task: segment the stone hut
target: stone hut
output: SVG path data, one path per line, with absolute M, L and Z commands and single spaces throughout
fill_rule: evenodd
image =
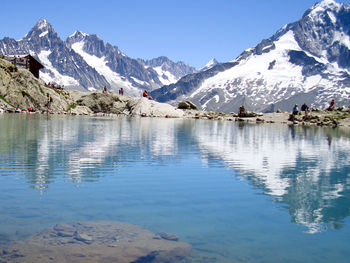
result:
M 36 78 L 39 78 L 39 73 L 40 69 L 44 68 L 44 66 L 32 56 L 28 54 L 24 55 L 6 55 L 2 58 L 10 62 L 19 67 L 22 67 L 29 70 Z

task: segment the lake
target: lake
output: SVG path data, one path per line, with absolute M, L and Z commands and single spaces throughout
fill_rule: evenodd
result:
M 191 255 L 182 262 L 199 263 L 214 262 L 218 263 L 247 262 L 347 262 L 350 257 L 350 133 L 337 129 L 269 124 L 254 125 L 224 121 L 142 118 L 102 118 L 52 115 L 0 114 L 0 246 L 9 242 L 23 239 L 46 228 L 59 223 L 96 220 L 119 221 L 140 225 L 154 232 L 165 232 L 177 235 L 180 239 L 193 245 Z

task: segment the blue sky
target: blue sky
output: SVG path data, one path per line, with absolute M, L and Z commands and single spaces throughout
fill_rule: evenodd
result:
M 234 59 L 243 51 L 258 44 L 262 39 L 270 37 L 285 24 L 299 20 L 305 11 L 318 1 L 314 0 L 155 0 L 99 0 L 62 0 L 58 1 L 42 0 L 1 0 L 0 33 L 0 39 L 6 36 L 18 39 L 22 38 L 35 24 L 41 18 L 45 18 L 51 23 L 55 30 L 63 40 L 73 33 L 76 29 L 91 34 L 96 34 L 103 40 L 119 47 L 122 52 L 133 58 L 149 59 L 164 55 L 175 61 L 182 61 L 197 68 L 204 66 L 210 59 L 215 58 L 221 62 L 226 62 Z M 340 1 L 349 5 L 350 0 Z

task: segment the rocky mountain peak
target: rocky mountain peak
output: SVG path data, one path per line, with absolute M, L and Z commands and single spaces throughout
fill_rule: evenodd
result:
M 170 60 L 170 59 L 165 56 L 161 56 L 150 60 L 145 60 L 147 61 L 141 60 L 141 61 L 147 65 L 153 67 L 161 67 L 165 65 L 169 65 L 171 61 Z
M 316 4 L 305 13 L 301 20 L 296 23 L 293 29 L 296 40 L 301 48 L 320 58 L 326 59 L 332 62 L 337 61 L 339 66 L 343 68 L 350 68 L 350 63 L 343 63 L 346 61 L 342 61 L 341 57 L 349 57 L 350 53 L 350 43 L 349 39 L 350 27 L 349 19 L 350 13 L 350 7 L 336 2 L 332 0 L 325 0 L 317 4 Z M 341 54 L 345 56 L 338 56 Z
M 306 11 L 303 17 L 303 18 L 308 17 L 313 19 L 317 21 L 320 15 L 321 15 L 328 12 L 332 13 L 336 13 L 340 11 L 343 6 L 344 8 L 344 4 L 342 4 L 338 3 L 333 0 L 324 0 L 315 4 L 309 9 Z
M 34 27 L 43 31 L 45 30 L 52 29 L 52 27 L 50 23 L 45 19 L 40 19 Z
M 312 9 L 317 9 L 321 10 L 321 9 L 325 10 L 330 9 L 338 9 L 342 4 L 335 2 L 337 1 L 331 0 L 322 0 L 322 1 L 315 4 Z
M 76 30 L 74 33 L 67 38 L 67 41 L 71 41 L 78 42 L 82 41 L 84 38 L 88 36 L 89 35 L 79 30 Z
M 43 36 L 48 34 L 49 33 L 53 33 L 57 35 L 54 30 L 52 26 L 48 21 L 44 19 L 40 19 L 30 31 L 27 35 L 26 38 L 29 38 L 35 36 L 43 37 Z
M 31 46 L 30 50 L 32 50 L 38 53 L 42 50 L 47 50 L 54 46 L 58 43 L 62 44 L 62 42 L 58 35 L 55 31 L 52 26 L 48 21 L 44 19 L 40 19 L 24 38 L 23 37 L 22 41 L 23 46 Z
M 218 64 L 220 63 L 214 58 L 210 60 L 201 70 L 202 71 L 208 70 L 209 69 L 217 65 Z

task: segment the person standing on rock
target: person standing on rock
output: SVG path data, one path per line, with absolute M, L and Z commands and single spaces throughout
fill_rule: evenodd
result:
M 335 101 L 333 98 L 331 102 L 330 101 L 330 106 L 326 109 L 329 111 L 333 111 L 335 108 Z
M 53 100 L 51 96 L 49 94 L 48 96 L 48 100 L 47 107 L 49 111 L 51 108 L 51 107 Z

